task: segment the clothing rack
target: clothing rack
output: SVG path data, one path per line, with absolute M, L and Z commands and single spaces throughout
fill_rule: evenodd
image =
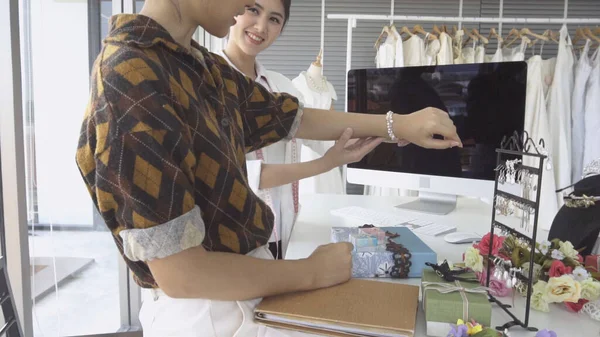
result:
M 500 0 L 499 17 L 463 17 L 463 0 L 459 1 L 459 16 L 455 17 L 433 16 L 415 16 L 395 15 L 395 1 L 391 0 L 390 15 L 347 14 L 327 14 L 328 20 L 347 20 L 347 40 L 346 63 L 346 74 L 351 70 L 353 29 L 357 27 L 358 20 L 369 21 L 389 21 L 391 25 L 396 21 L 404 22 L 408 21 L 417 22 L 457 22 L 460 30 L 462 23 L 498 23 L 498 34 L 502 34 L 502 23 L 525 24 L 577 24 L 586 25 L 600 24 L 600 18 L 568 18 L 568 0 L 564 0 L 564 9 L 563 18 L 531 18 L 521 17 L 507 18 L 503 17 L 504 0 Z M 345 111 L 349 107 L 345 101 Z M 348 83 L 346 78 L 346 96 Z

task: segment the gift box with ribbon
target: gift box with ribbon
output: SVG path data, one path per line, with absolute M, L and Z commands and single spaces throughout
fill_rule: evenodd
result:
M 420 278 L 426 262 L 433 263 L 437 263 L 437 256 L 435 252 L 413 233 L 410 229 L 403 227 L 381 227 L 380 229 L 386 233 L 386 244 L 367 249 L 370 251 L 356 251 L 352 252 L 352 259 L 353 265 L 352 276 L 355 278 L 368 278 L 379 277 Z M 331 231 L 331 241 L 335 243 L 338 242 L 351 242 L 352 236 L 361 232 L 358 227 L 333 227 Z
M 492 306 L 488 299 L 487 292 L 488 288 L 482 286 L 478 283 L 459 281 L 449 282 L 438 276 L 434 270 L 427 268 L 423 270 L 421 285 L 423 307 L 425 314 L 427 329 L 427 335 L 435 337 L 447 337 L 450 324 L 456 324 L 457 320 L 469 321 L 474 320 L 478 323 L 487 326 L 491 325 Z M 460 275 L 465 278 L 474 278 L 474 274 L 470 273 Z

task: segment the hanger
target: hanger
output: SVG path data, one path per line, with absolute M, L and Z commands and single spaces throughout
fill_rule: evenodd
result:
M 385 25 L 382 30 L 378 38 L 375 43 L 374 48 L 377 49 L 378 49 L 381 44 L 384 40 L 382 40 L 386 37 L 391 35 L 390 28 L 388 25 Z
M 394 38 L 397 38 L 397 36 L 401 36 L 400 35 L 397 30 L 395 24 L 392 24 L 390 28 L 390 30 L 392 34 L 393 37 L 394 35 Z
M 596 43 L 600 43 L 600 37 L 596 36 L 591 30 L 589 27 L 585 27 L 584 29 L 583 27 L 583 34 L 590 39 L 596 42 Z
M 489 33 L 488 39 L 496 38 L 499 44 L 502 44 L 504 40 L 497 32 L 494 27 L 490 29 L 490 35 Z
M 543 35 L 549 37 L 549 40 L 556 43 L 557 45 L 559 42 L 559 40 L 558 33 L 553 31 L 549 29 L 545 31 Z
M 479 37 L 473 33 L 474 32 L 467 30 L 469 29 L 463 26 L 463 30 L 465 35 L 467 35 L 467 39 L 463 42 L 463 47 L 465 46 L 472 40 L 476 42 L 479 41 Z
M 480 33 L 476 28 L 472 29 L 472 34 L 473 34 L 478 37 L 480 42 L 481 42 L 485 45 L 489 44 L 489 40 L 487 38 L 480 34 Z
M 527 28 L 524 28 L 519 32 L 521 36 L 525 36 L 527 35 L 535 38 L 538 40 L 549 41 L 549 38 L 546 36 L 537 34 L 532 32 Z
M 442 31 L 440 29 L 437 25 L 434 25 L 433 28 L 433 33 L 436 34 L 437 34 L 437 36 L 441 35 Z
M 407 26 L 403 26 L 400 30 L 399 34 L 402 36 L 404 34 L 408 35 L 409 37 L 409 38 L 413 36 L 414 35 Z
M 574 37 L 572 40 L 573 45 L 575 45 L 579 43 L 580 41 L 584 40 L 588 39 L 587 38 L 583 32 L 583 31 L 581 27 L 576 28 L 576 32 Z
M 414 26 L 412 32 L 414 34 L 421 34 L 427 37 L 429 41 L 430 40 L 435 40 L 439 38 L 436 35 L 430 34 L 424 30 L 422 26 L 418 24 Z
M 515 28 L 513 28 L 509 33 L 505 39 L 505 42 L 504 47 L 510 47 L 510 45 L 511 45 L 520 38 L 521 38 L 521 35 L 519 31 Z

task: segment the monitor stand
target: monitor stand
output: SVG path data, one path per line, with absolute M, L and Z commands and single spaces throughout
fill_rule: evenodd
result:
M 446 215 L 453 211 L 456 207 L 457 195 L 452 195 L 435 193 L 423 192 L 419 191 L 419 199 L 400 205 L 396 206 L 397 208 L 407 210 L 438 215 Z

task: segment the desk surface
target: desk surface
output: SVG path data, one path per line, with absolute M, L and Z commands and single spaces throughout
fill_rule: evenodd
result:
M 415 198 L 401 197 L 382 197 L 338 195 L 325 195 L 321 194 L 303 198 L 302 207 L 289 244 L 286 259 L 298 259 L 307 257 L 320 245 L 330 243 L 330 228 L 336 226 L 359 226 L 363 223 L 330 215 L 330 210 L 348 206 L 359 206 L 377 210 L 397 212 L 407 212 L 398 210 L 394 206 L 413 200 Z M 551 313 L 543 313 L 532 310 L 530 316 L 530 325 L 542 329 L 546 328 L 556 331 L 559 337 L 574 336 L 600 336 L 600 322 L 594 321 L 585 314 L 576 314 L 569 311 L 562 305 L 551 304 Z M 416 213 L 415 217 L 432 221 L 436 223 L 456 226 L 459 231 L 472 231 L 483 235 L 490 231 L 491 213 L 491 206 L 476 199 L 459 198 L 457 209 L 446 216 L 438 216 L 420 213 Z M 421 239 L 437 253 L 438 259 L 446 259 L 457 262 L 462 261 L 462 253 L 468 248 L 468 244 L 455 245 L 446 243 L 441 235 L 436 237 L 420 235 Z M 492 321 L 493 326 L 502 325 L 511 320 L 509 316 L 497 306 L 493 306 Z M 417 317 L 416 337 L 422 337 L 426 336 L 424 311 L 420 308 Z M 519 337 L 523 336 L 534 337 L 535 333 L 525 331 L 517 326 L 510 330 L 511 337 Z M 524 320 L 524 300 L 518 294 L 515 298 L 515 308 L 519 309 L 517 317 Z M 420 279 L 394 280 L 393 282 L 420 285 Z M 547 232 L 540 230 L 538 234 L 538 241 L 547 238 Z M 500 298 L 506 304 L 512 304 L 512 298 Z M 391 282 L 390 278 L 384 280 Z

